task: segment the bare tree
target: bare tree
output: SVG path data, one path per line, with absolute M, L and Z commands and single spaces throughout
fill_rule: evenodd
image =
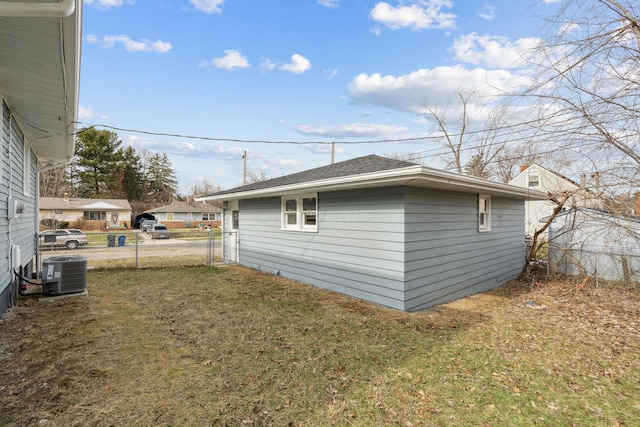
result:
M 62 197 L 65 192 L 71 192 L 70 183 L 70 169 L 69 165 L 62 165 L 57 167 L 45 170 L 39 174 L 39 192 L 41 197 Z
M 262 168 L 259 172 L 255 172 L 251 171 L 247 172 L 247 175 L 246 180 L 247 184 L 250 184 L 263 181 L 270 179 Z
M 391 154 L 385 155 L 385 157 L 396 160 L 398 160 L 424 165 L 424 156 L 418 153 L 410 153 L 406 154 L 395 153 Z
M 461 90 L 456 92 L 459 103 L 459 115 L 455 120 L 455 125 L 450 125 L 450 114 L 448 110 L 450 106 L 441 110 L 425 107 L 426 116 L 434 121 L 436 129 L 443 134 L 441 142 L 447 152 L 443 157 L 447 167 L 461 174 L 466 173 L 470 175 L 487 178 L 493 176 L 493 170 L 491 166 L 503 148 L 505 143 L 501 132 L 507 120 L 507 107 L 495 107 L 490 109 L 486 120 L 482 126 L 472 126 L 472 122 L 477 121 L 470 114 L 472 103 L 478 100 L 478 93 L 474 90 Z
M 189 190 L 185 197 L 194 198 L 200 196 L 209 195 L 221 191 L 222 187 L 211 182 L 204 178 L 201 183 L 196 185 L 192 185 Z
M 640 125 L 640 76 L 638 72 L 638 59 L 640 55 L 640 4 L 634 0 L 569 0 L 564 2 L 560 12 L 549 20 L 549 36 L 529 57 L 537 68 L 536 79 L 524 96 L 533 98 L 537 101 L 539 116 L 537 123 L 541 138 L 553 137 L 595 157 L 610 160 L 617 158 L 640 166 Z

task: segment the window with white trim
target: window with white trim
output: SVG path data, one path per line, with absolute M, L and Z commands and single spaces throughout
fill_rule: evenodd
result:
M 539 187 L 540 185 L 540 179 L 539 175 L 529 175 L 528 178 L 528 187 Z
M 315 232 L 317 229 L 317 193 L 310 194 L 282 196 L 282 229 L 286 230 Z
M 487 195 L 478 195 L 478 232 L 484 232 L 491 231 L 491 197 Z

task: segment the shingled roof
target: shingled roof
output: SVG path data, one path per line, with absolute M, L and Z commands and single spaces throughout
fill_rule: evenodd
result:
M 127 199 L 101 199 L 79 198 L 57 197 L 39 197 L 39 210 L 112 210 L 116 209 L 121 210 L 132 210 L 131 206 Z
M 143 212 L 148 213 L 217 213 L 222 211 L 222 209 L 216 206 L 204 203 L 191 202 L 181 201 L 174 201 L 170 205 L 166 205 L 161 207 L 152 208 Z
M 230 193 L 236 193 L 302 183 L 362 174 L 403 168 L 417 165 L 415 163 L 382 157 L 375 155 L 369 155 L 353 159 L 284 176 L 241 186 L 215 193 L 215 195 L 222 195 Z
M 409 162 L 372 155 L 353 159 L 268 180 L 241 186 L 204 196 L 196 197 L 197 201 L 221 201 L 292 194 L 304 191 L 311 192 L 371 188 L 397 185 L 506 196 L 527 199 L 546 200 L 546 194 L 511 185 L 489 181 L 485 179 L 436 169 Z

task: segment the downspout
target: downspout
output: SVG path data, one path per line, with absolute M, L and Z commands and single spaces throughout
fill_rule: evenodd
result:
M 59 2 L 41 3 L 35 3 L 8 1 L 0 1 L 0 16 L 11 17 L 48 17 L 52 18 L 59 17 L 68 17 L 74 13 L 76 0 L 63 0 Z

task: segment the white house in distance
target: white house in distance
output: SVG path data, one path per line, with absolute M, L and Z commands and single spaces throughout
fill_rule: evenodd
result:
M 65 194 L 65 197 L 41 197 L 39 201 L 39 220 L 41 224 L 43 219 L 50 219 L 69 222 L 69 228 L 95 229 L 100 229 L 125 228 L 131 226 L 132 209 L 129 203 L 126 199 L 102 199 L 72 198 Z
M 75 153 L 75 137 L 77 120 L 81 40 L 82 0 L 43 1 L 34 2 L 12 1 L 0 1 L 0 156 L 0 315 L 12 304 L 18 292 L 19 281 L 15 274 L 31 277 L 37 267 L 36 258 L 36 237 L 38 230 L 38 175 L 41 170 L 61 165 L 69 161 Z
M 539 220 L 550 216 L 557 205 L 554 201 L 556 197 L 565 193 L 573 193 L 577 195 L 580 185 L 566 177 L 536 164 L 522 166 L 520 173 L 509 182 L 509 184 L 538 192 L 542 192 L 549 195 L 546 200 L 527 200 L 525 204 L 525 233 L 533 236 L 536 230 L 541 228 L 544 225 Z
M 197 199 L 223 202 L 223 259 L 398 309 L 413 311 L 490 289 L 516 277 L 525 261 L 525 240 L 522 233 L 525 200 L 546 200 L 545 194 L 502 183 L 439 170 L 408 162 L 371 155 L 227 190 Z

